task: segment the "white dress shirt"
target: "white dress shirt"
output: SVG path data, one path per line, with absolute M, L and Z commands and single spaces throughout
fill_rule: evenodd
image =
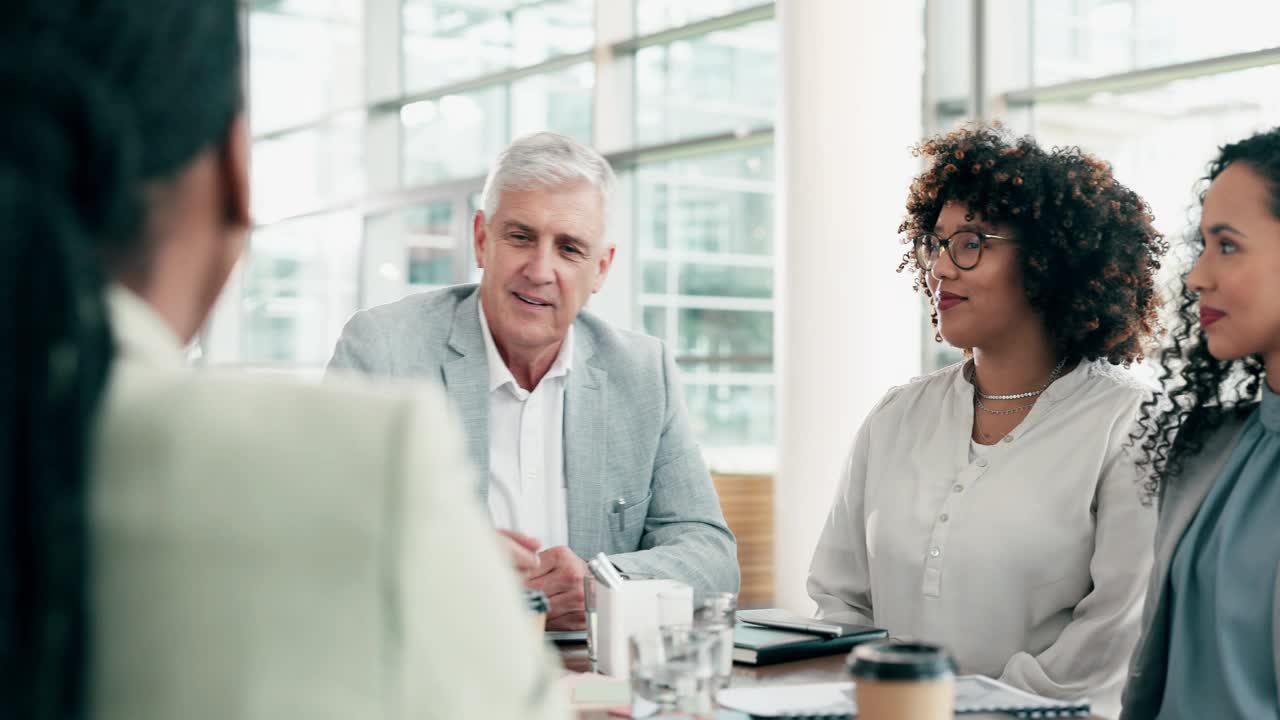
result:
M 539 539 L 543 548 L 568 545 L 568 537 L 563 435 L 564 387 L 573 362 L 574 329 L 571 324 L 552 366 L 532 391 L 525 390 L 516 381 L 498 352 L 480 301 L 478 305 L 487 357 L 489 380 L 489 479 L 488 508 L 495 527 L 516 530 Z
M 1123 370 L 1103 362 L 1083 363 L 1049 387 L 1017 427 L 993 447 L 971 448 L 973 388 L 958 364 L 889 391 L 857 433 L 842 482 L 809 568 L 808 590 L 824 618 L 885 626 L 892 635 L 943 643 L 964 672 L 984 674 L 1039 694 L 1066 699 L 1089 696 L 1096 714 L 1113 717 L 1118 711 L 1119 695 L 1138 633 L 1142 602 L 1151 563 L 1155 511 L 1142 505 L 1139 473 L 1126 446 L 1138 406 L 1149 392 Z

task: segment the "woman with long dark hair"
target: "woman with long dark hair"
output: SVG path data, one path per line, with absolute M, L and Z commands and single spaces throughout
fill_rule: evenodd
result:
M 1185 279 L 1171 343 L 1162 353 L 1162 378 L 1168 401 L 1147 403 L 1143 413 L 1142 462 L 1154 472 L 1146 493 L 1159 499 L 1160 512 L 1154 567 L 1145 611 L 1144 626 L 1124 700 L 1124 718 L 1246 718 L 1256 720 L 1280 717 L 1280 444 L 1280 127 L 1223 147 L 1209 169 L 1198 231 L 1194 236 L 1195 264 Z
M 461 443 L 438 394 L 392 393 L 340 386 L 315 387 L 184 370 L 182 350 L 202 325 L 241 252 L 249 225 L 246 128 L 241 100 L 238 2 L 228 0 L 9 0 L 0 33 L 0 498 L 0 716 L 25 720 L 221 718 L 551 717 L 564 710 L 550 686 L 555 665 L 521 614 L 516 583 L 475 505 Z

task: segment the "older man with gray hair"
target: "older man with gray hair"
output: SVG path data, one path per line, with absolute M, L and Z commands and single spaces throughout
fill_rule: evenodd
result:
M 474 220 L 475 255 L 483 273 L 481 282 L 416 295 L 355 314 L 345 327 L 328 368 L 405 378 L 427 378 L 443 384 L 462 418 L 472 460 L 488 476 L 481 488 L 493 520 L 530 588 L 544 590 L 551 602 L 549 629 L 583 629 L 583 559 L 604 551 L 621 572 L 681 579 L 701 593 L 738 590 L 739 576 L 734 537 L 724 522 L 718 499 L 688 421 L 671 354 L 658 339 L 612 327 L 582 308 L 604 284 L 616 250 L 605 238 L 605 210 L 615 175 L 601 155 L 563 136 L 545 132 L 517 138 L 498 158 L 488 176 Z

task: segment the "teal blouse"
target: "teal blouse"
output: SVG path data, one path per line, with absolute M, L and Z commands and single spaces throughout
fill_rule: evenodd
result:
M 1221 719 L 1280 720 L 1280 702 L 1277 692 L 1272 630 L 1277 570 L 1280 559 L 1280 396 L 1266 388 L 1259 408 L 1246 421 L 1233 452 L 1178 545 L 1170 569 L 1171 629 L 1166 683 L 1159 720 Z

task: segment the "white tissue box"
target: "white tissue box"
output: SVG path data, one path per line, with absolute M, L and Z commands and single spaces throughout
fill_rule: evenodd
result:
M 693 624 L 693 592 L 690 586 L 675 580 L 629 580 L 614 590 L 600 585 L 596 596 L 597 626 L 596 644 L 597 666 L 601 673 L 620 678 L 629 678 L 629 639 L 639 633 L 655 632 L 660 626 Z

